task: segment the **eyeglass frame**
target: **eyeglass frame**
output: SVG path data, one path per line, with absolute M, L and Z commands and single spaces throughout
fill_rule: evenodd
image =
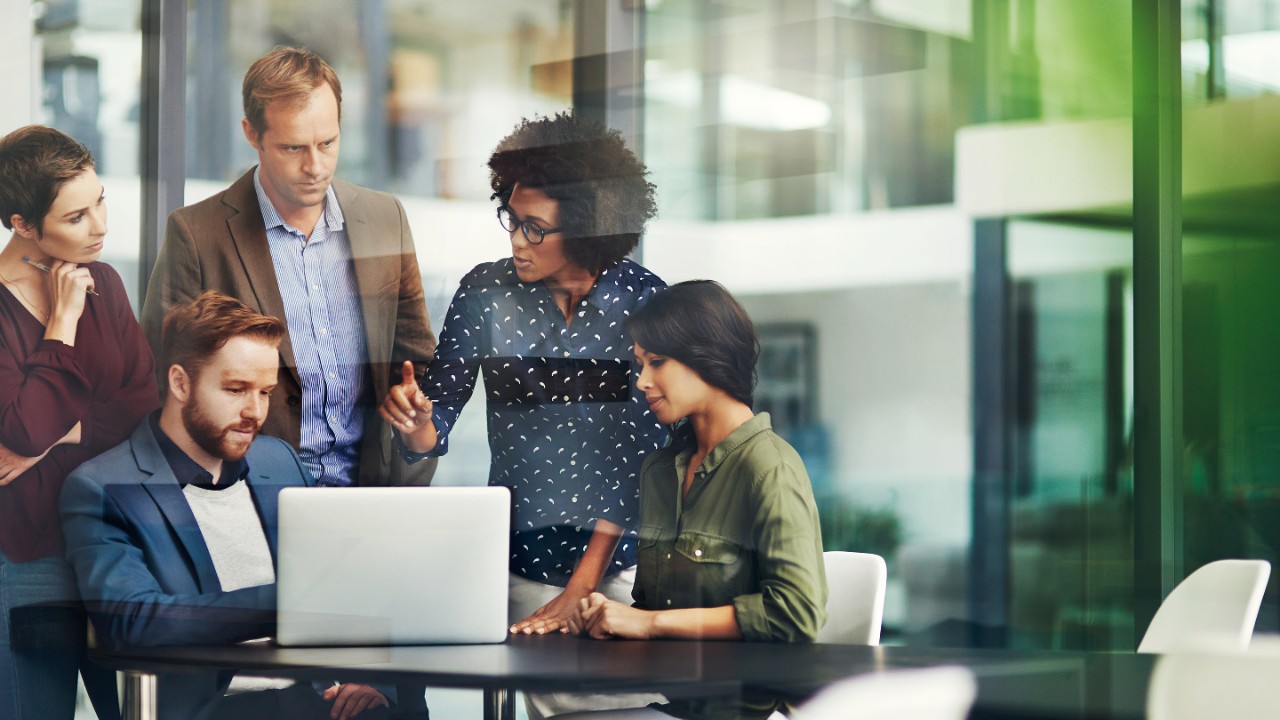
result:
M 535 224 L 533 220 L 520 218 L 508 204 L 504 203 L 496 209 L 496 215 L 501 227 L 509 233 L 514 234 L 517 228 L 521 231 L 527 242 L 533 245 L 540 245 L 545 239 L 545 235 L 563 232 L 563 227 L 544 229 Z M 503 220 L 504 211 L 515 223 L 515 227 L 508 227 Z M 530 228 L 537 234 L 537 240 L 530 232 Z

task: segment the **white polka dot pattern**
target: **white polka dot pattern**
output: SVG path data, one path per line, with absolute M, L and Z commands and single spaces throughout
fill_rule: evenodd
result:
M 478 374 L 484 375 L 492 463 L 489 484 L 510 487 L 513 497 L 511 571 L 535 581 L 564 586 L 583 551 L 595 520 L 604 519 L 631 529 L 637 512 L 638 474 L 645 455 L 666 440 L 666 434 L 631 381 L 632 346 L 623 329 L 624 321 L 643 300 L 666 285 L 659 278 L 630 260 L 602 272 L 588 296 L 572 310 L 572 321 L 568 324 L 545 284 L 520 282 L 510 258 L 476 267 L 463 280 L 447 314 L 436 353 L 422 387 L 435 404 L 434 419 L 442 437 L 434 455 L 446 453 L 448 433 L 474 389 Z M 635 564 L 634 534 L 628 533 L 619 544 L 609 573 Z

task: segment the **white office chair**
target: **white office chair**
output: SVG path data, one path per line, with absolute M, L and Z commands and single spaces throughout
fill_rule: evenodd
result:
M 828 590 L 826 608 L 827 622 L 819 631 L 816 641 L 822 643 L 878 645 L 881 632 L 887 580 L 887 568 L 883 557 L 874 554 L 826 550 L 823 554 Z M 786 720 L 782 714 L 775 712 L 768 720 Z
M 976 696 L 976 683 L 972 673 L 963 667 L 944 666 L 930 669 L 889 671 L 856 676 L 829 686 L 794 711 L 793 720 L 965 720 Z
M 1179 652 L 1164 655 L 1158 659 L 1149 685 L 1147 699 L 1147 720 L 1187 720 L 1218 717 L 1234 720 L 1273 720 L 1280 715 L 1280 639 L 1275 636 L 1258 636 L 1249 651 L 1243 653 L 1230 648 L 1223 651 L 1185 649 Z
M 885 560 L 878 555 L 864 553 L 829 551 L 823 553 L 828 586 L 827 621 L 818 633 L 817 642 L 847 644 L 878 645 L 882 626 L 887 576 Z
M 1205 564 L 1179 583 L 1159 607 L 1138 648 L 1140 653 L 1163 653 L 1208 642 L 1242 651 L 1248 647 L 1270 571 L 1269 562 L 1262 560 L 1221 560 Z

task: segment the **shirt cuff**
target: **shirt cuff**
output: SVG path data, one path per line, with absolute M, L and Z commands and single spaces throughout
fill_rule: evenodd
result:
M 392 429 L 394 447 L 399 453 L 404 462 L 411 465 L 425 459 L 438 456 L 435 450 L 419 453 L 408 449 L 404 444 L 401 434 L 398 429 Z
M 745 640 L 752 641 L 767 641 L 772 639 L 769 632 L 762 594 L 757 593 L 738 596 L 734 599 L 733 604 L 735 616 L 739 629 Z

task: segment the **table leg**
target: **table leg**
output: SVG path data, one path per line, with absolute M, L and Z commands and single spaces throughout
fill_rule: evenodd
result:
M 515 720 L 516 716 L 514 708 L 514 693 L 509 691 L 505 688 L 490 688 L 484 690 L 484 720 Z
M 157 720 L 157 679 L 154 674 L 134 671 L 126 671 L 123 701 L 123 720 Z

